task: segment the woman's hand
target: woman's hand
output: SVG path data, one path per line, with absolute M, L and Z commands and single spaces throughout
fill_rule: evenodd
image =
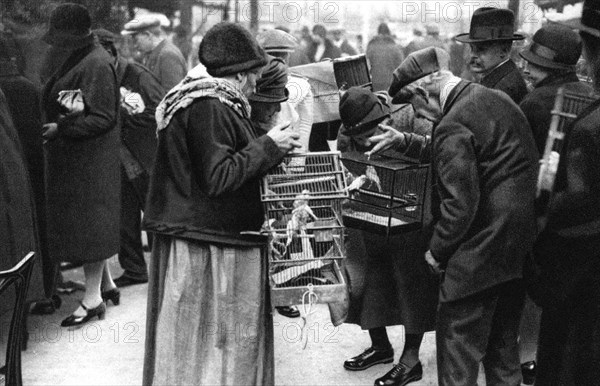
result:
M 379 130 L 383 133 L 370 137 L 368 140 L 368 145 L 374 145 L 374 147 L 369 151 L 364 154 L 370 158 L 374 154 L 383 151 L 396 147 L 401 144 L 405 142 L 405 137 L 402 132 L 398 131 L 391 127 L 383 124 L 378 124 Z
M 272 128 L 267 134 L 275 143 L 282 152 L 288 153 L 292 151 L 296 148 L 300 148 L 301 144 L 298 140 L 300 136 L 299 134 L 286 129 L 290 126 L 290 122 L 285 122 Z
M 51 122 L 53 123 L 48 123 L 43 125 L 42 132 L 42 137 L 46 142 L 54 139 L 58 136 L 58 132 L 57 123 Z

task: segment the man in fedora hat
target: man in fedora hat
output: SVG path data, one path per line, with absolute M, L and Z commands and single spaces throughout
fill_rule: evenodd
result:
M 119 262 L 124 271 L 122 275 L 114 280 L 119 288 L 137 284 L 142 284 L 148 282 L 148 273 L 142 246 L 140 214 L 144 209 L 150 176 L 156 149 L 156 129 L 155 110 L 166 92 L 157 79 L 145 66 L 135 62 L 131 63 L 119 55 L 115 44 L 118 40 L 118 36 L 104 29 L 97 29 L 93 31 L 99 42 L 114 59 L 118 84 L 121 92 L 120 116 L 121 130 L 121 144 L 120 148 L 121 170 L 121 208 Z
M 134 47 L 144 55 L 143 63 L 159 80 L 164 89 L 168 91 L 183 79 L 187 72 L 187 64 L 180 50 L 174 44 L 167 40 L 161 27 L 161 23 L 159 17 L 149 16 L 134 19 L 125 24 L 121 34 L 125 36 L 129 35 L 133 37 Z
M 475 10 L 471 19 L 470 32 L 457 35 L 455 41 L 470 44 L 470 58 L 468 65 L 471 72 L 479 79 L 479 83 L 487 87 L 500 90 L 508 94 L 515 103 L 519 104 L 527 93 L 527 87 L 516 65 L 512 60 L 510 56 L 513 41 L 525 39 L 522 35 L 514 34 L 514 15 L 512 10 L 484 7 Z
M 552 203 L 546 227 L 539 236 L 534 249 L 536 261 L 541 269 L 541 288 L 550 288 L 543 297 L 534 300 L 541 304 L 542 310 L 537 360 L 538 366 L 536 385 L 597 385 L 600 378 L 600 282 L 600 192 L 600 151 L 600 100 L 597 100 L 579 115 L 566 134 L 556 177 Z M 581 17 L 564 23 L 578 30 L 583 42 L 583 53 L 592 76 L 594 88 L 600 91 L 600 2 L 586 0 L 583 5 Z
M 432 236 L 425 258 L 434 271 L 441 277 L 436 327 L 438 377 L 439 385 L 473 385 L 477 383 L 480 361 L 484 366 L 487 385 L 520 385 L 521 377 L 517 338 L 524 297 L 522 269 L 525 256 L 530 252 L 536 233 L 534 205 L 537 159 L 534 142 L 526 118 L 506 94 L 462 80 L 448 70 L 449 54 L 438 48 L 428 48 L 411 54 L 394 72 L 390 93 L 396 103 L 411 103 L 417 116 L 425 117 L 434 123 L 432 150 L 432 172 L 434 177 Z M 405 142 L 402 134 L 387 127 L 384 134 L 371 138 L 379 151 Z

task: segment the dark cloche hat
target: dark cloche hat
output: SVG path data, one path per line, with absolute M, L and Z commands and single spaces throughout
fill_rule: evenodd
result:
M 81 48 L 90 44 L 95 40 L 91 32 L 91 18 L 87 8 L 81 5 L 73 3 L 64 3 L 55 8 L 50 17 L 49 29 L 41 39 L 51 45 L 62 48 L 73 49 Z
M 267 63 L 267 59 L 266 54 L 255 39 L 248 30 L 237 24 L 229 22 L 221 22 L 209 29 L 200 44 L 199 49 L 199 60 L 206 67 L 207 71 L 210 75 L 218 77 L 230 75 L 262 67 Z
M 340 117 L 344 127 L 344 134 L 351 136 L 360 134 L 365 131 L 369 130 L 390 115 L 390 108 L 385 97 L 380 97 L 366 88 L 360 87 L 352 87 L 342 93 L 340 98 L 339 111 Z
M 529 62 L 543 68 L 559 70 L 570 70 L 574 71 L 582 51 L 582 43 L 581 39 L 577 33 L 565 26 L 557 24 L 548 24 L 540 29 L 534 34 L 531 45 L 521 52 L 519 55 Z
M 286 87 L 287 81 L 288 80 L 286 66 L 282 59 L 271 57 L 270 61 L 264 68 L 260 78 L 257 81 L 255 92 L 247 99 L 257 102 L 267 102 L 274 103 L 283 102 L 288 99 L 289 92 Z
M 594 36 L 600 39 L 600 1 L 596 0 L 585 0 L 583 4 L 582 14 L 580 18 L 575 19 L 562 22 L 559 23 L 580 31 L 585 32 Z
M 514 33 L 514 14 L 511 10 L 487 7 L 483 7 L 475 10 L 472 16 L 469 33 L 458 34 L 454 39 L 459 42 L 466 43 L 478 43 L 494 41 L 504 41 L 523 40 L 524 36 Z
M 437 47 L 429 47 L 412 53 L 393 71 L 393 79 L 388 91 L 389 94 L 392 98 L 392 103 L 396 104 L 403 103 L 408 103 L 407 96 L 401 92 L 403 88 L 417 80 L 440 70 L 448 69 L 450 57 L 448 53 L 442 49 Z

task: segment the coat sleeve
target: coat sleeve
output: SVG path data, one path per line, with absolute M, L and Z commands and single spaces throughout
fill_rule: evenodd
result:
M 82 71 L 81 76 L 81 80 L 79 85 L 82 91 L 85 107 L 84 113 L 78 115 L 65 117 L 58 120 L 58 130 L 59 136 L 74 138 L 88 138 L 100 135 L 110 131 L 114 128 L 117 122 L 117 89 L 116 76 L 113 67 L 107 63 L 102 61 L 91 61 L 89 67 Z
M 543 154 L 547 137 L 549 126 L 548 112 L 546 107 L 542 103 L 531 98 L 526 97 L 520 104 L 520 107 L 527 119 L 532 130 L 538 152 L 542 155 Z
M 440 208 L 440 217 L 434 226 L 434 232 L 430 244 L 431 253 L 444 267 L 455 252 L 471 227 L 478 209 L 480 198 L 478 169 L 473 132 L 459 124 L 447 124 L 436 127 L 434 146 L 435 161 L 434 168 L 436 169 L 438 190 L 441 199 Z
M 201 189 L 210 197 L 217 197 L 235 191 L 252 179 L 260 178 L 271 168 L 280 162 L 285 154 L 279 150 L 274 141 L 266 135 L 251 140 L 244 146 L 240 148 L 239 143 L 245 141 L 241 134 L 240 122 L 233 117 L 233 112 L 217 100 L 206 100 L 193 106 L 189 117 L 187 130 L 190 144 L 189 148 L 192 165 L 200 179 L 199 184 Z

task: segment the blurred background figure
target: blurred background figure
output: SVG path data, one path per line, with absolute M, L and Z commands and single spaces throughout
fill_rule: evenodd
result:
M 356 49 L 349 43 L 345 36 L 345 30 L 342 28 L 337 28 L 332 31 L 332 41 L 334 45 L 340 49 L 342 57 L 356 55 L 357 53 Z
M 99 42 L 113 58 L 116 67 L 117 81 L 121 94 L 120 113 L 121 135 L 120 155 L 121 165 L 121 212 L 119 262 L 124 271 L 122 275 L 114 280 L 117 287 L 125 287 L 130 285 L 146 283 L 148 279 L 148 272 L 143 252 L 141 236 L 141 213 L 144 209 L 156 146 L 156 121 L 154 116 L 156 107 L 163 98 L 165 91 L 155 76 L 144 66 L 135 62 L 131 63 L 120 56 L 115 44 L 119 37 L 104 29 L 93 30 Z M 117 291 L 112 291 L 113 297 L 118 298 Z
M 423 45 L 426 47 L 436 47 L 441 48 L 446 50 L 446 45 L 440 37 L 440 29 L 439 25 L 435 24 L 427 24 L 425 28 L 426 32 L 426 36 L 423 40 Z
M 384 91 L 388 89 L 392 80 L 392 73 L 400 64 L 404 59 L 401 48 L 397 45 L 391 34 L 389 27 L 386 23 L 382 23 L 378 26 L 377 35 L 367 44 L 366 55 L 369 64 L 374 91 Z
M 420 27 L 415 27 L 412 32 L 413 32 L 413 38 L 407 45 L 404 49 L 404 55 L 407 56 L 414 52 L 422 49 L 428 47 L 424 43 L 423 31 Z
M 119 248 L 120 188 L 118 109 L 118 91 L 113 60 L 104 49 L 95 43 L 91 28 L 91 19 L 87 9 L 80 5 L 65 2 L 52 11 L 48 32 L 44 36 L 44 42 L 70 50 L 66 60 L 45 85 L 43 100 L 47 123 L 43 126 L 43 136 L 45 140 L 46 172 L 46 192 L 48 243 L 49 254 L 56 264 L 61 262 L 82 263 L 85 277 L 85 293 L 80 306 L 60 324 L 66 327 L 85 323 L 94 317 L 103 318 L 107 309 L 101 295 L 101 288 L 108 292 L 116 287 L 106 265 L 107 259 L 117 253 Z
M 296 43 L 295 42 L 295 46 L 291 52 L 289 52 L 289 59 L 285 60 L 287 65 L 290 67 L 307 64 L 311 62 L 306 54 L 306 49 L 307 45 L 301 43 L 304 41 L 298 38 L 294 38 Z M 290 35 L 290 30 L 283 26 L 277 26 L 274 30 L 279 30 L 284 32 Z
M 331 59 L 335 59 L 341 57 L 341 50 L 333 44 L 333 43 L 327 36 L 327 30 L 323 25 L 318 24 L 313 27 L 311 37 L 313 41 L 311 45 L 308 46 L 307 55 L 311 62 L 318 62 L 326 58 Z
M 151 16 L 134 19 L 125 24 L 124 28 L 121 32 L 122 35 L 131 35 L 133 39 L 135 49 L 143 54 L 143 59 L 142 63 L 156 76 L 165 90 L 169 90 L 182 80 L 185 76 L 187 72 L 187 63 L 182 53 L 174 44 L 167 40 L 159 19 Z

